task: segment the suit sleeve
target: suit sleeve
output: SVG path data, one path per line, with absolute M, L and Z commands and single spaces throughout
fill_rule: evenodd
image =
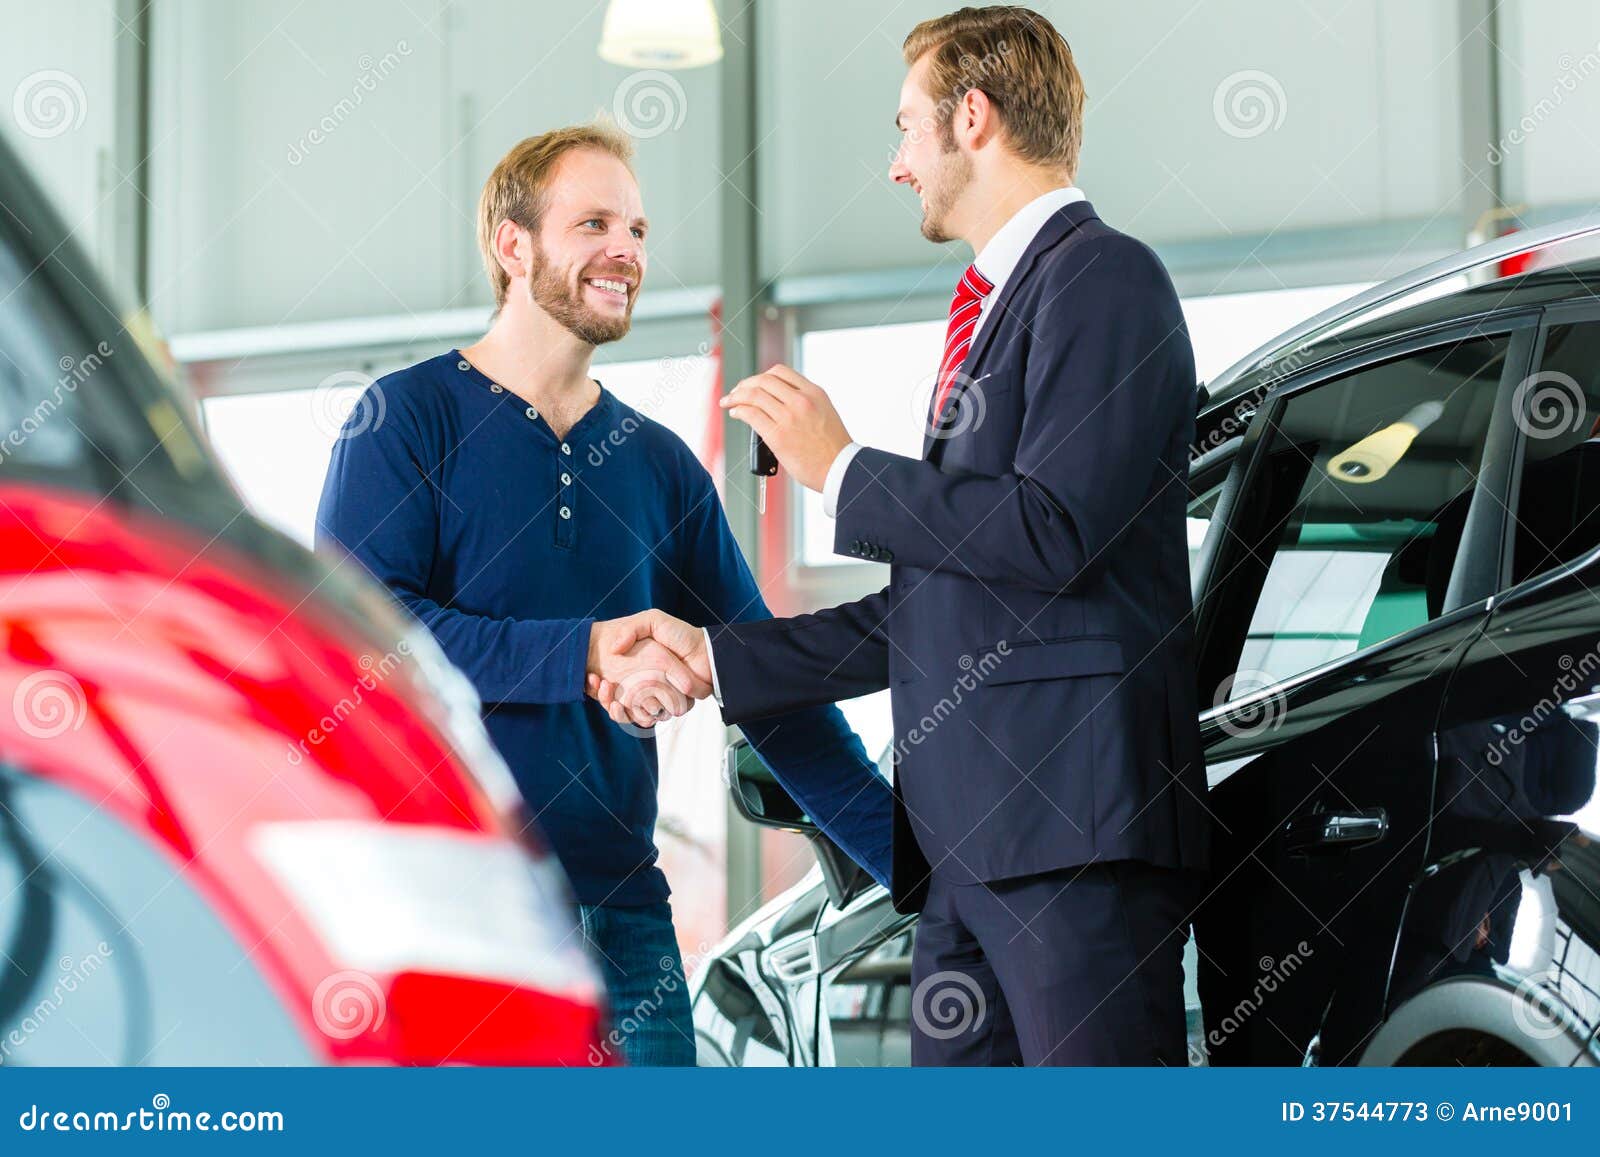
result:
M 836 702 L 882 690 L 888 686 L 888 592 L 886 588 L 854 602 L 789 618 L 730 624 L 710 631 L 723 699 L 723 718 L 731 725 L 797 708 Z
M 753 749 L 783 787 L 843 851 L 886 886 L 889 881 L 892 796 L 861 742 L 832 701 L 861 693 L 841 679 L 824 691 L 788 695 L 786 704 L 769 712 L 732 718 L 724 709 L 725 722 L 739 725 Z M 714 641 L 729 631 L 759 630 L 775 622 L 738 547 L 709 477 L 698 467 L 691 509 L 684 521 L 686 550 L 676 571 L 680 582 L 675 605 L 663 608 L 698 626 L 707 627 Z M 731 669 L 726 665 L 731 644 L 713 643 L 725 703 L 752 687 L 750 678 L 735 662 Z M 851 665 L 858 681 L 862 663 Z
M 317 513 L 315 542 L 320 550 L 337 546 L 349 553 L 432 633 L 449 659 L 469 677 L 483 702 L 546 704 L 581 700 L 592 619 L 513 619 L 473 614 L 441 604 L 428 594 L 435 558 L 439 518 L 434 477 L 439 455 L 427 453 L 423 424 L 403 398 L 386 398 L 386 420 L 359 429 L 349 424 L 336 443 Z M 351 422 L 365 421 L 359 405 L 352 413 Z
M 1039 305 L 1015 340 L 1026 410 L 1011 472 L 998 476 L 943 472 L 936 464 L 869 448 L 861 450 L 843 476 L 834 547 L 841 554 L 852 540 L 868 540 L 890 551 L 897 564 L 1046 590 L 1062 590 L 1081 580 L 1167 477 L 1161 458 L 1176 424 L 1193 406 L 1193 360 L 1183 318 L 1169 280 L 1152 252 L 1129 238 L 1109 238 L 1086 244 L 1063 285 L 1042 285 Z

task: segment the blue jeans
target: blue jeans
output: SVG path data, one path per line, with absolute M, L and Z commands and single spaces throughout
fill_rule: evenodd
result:
M 696 1050 L 687 986 L 668 901 L 640 906 L 578 906 L 584 940 L 607 982 L 612 1022 L 599 1047 L 591 1049 L 591 1063 L 615 1063 L 619 1058 L 634 1066 L 695 1066 Z

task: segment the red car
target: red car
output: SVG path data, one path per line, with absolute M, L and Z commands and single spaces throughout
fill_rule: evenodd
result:
M 361 573 L 317 558 L 252 518 L 197 432 L 190 409 L 139 348 L 140 323 L 119 315 L 57 217 L 0 141 L 0 1064 L 589 1063 L 604 1029 L 601 982 L 585 955 L 562 872 L 531 830 L 508 771 L 486 736 L 473 690 L 426 634 Z

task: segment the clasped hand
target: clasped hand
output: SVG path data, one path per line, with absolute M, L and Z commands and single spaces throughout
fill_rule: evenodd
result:
M 594 623 L 591 633 L 586 668 L 586 694 L 597 700 L 615 722 L 648 728 L 667 718 L 684 715 L 695 701 L 712 694 L 711 666 L 702 630 L 656 609 L 621 618 Z

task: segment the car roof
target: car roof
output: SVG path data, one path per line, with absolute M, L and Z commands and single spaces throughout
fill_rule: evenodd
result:
M 1529 251 L 1537 267 L 1508 276 L 1499 275 L 1497 265 L 1473 264 L 1472 254 L 1491 251 L 1488 245 L 1456 256 L 1464 271 L 1448 278 L 1436 277 L 1428 287 L 1432 295 L 1418 301 L 1419 293 L 1376 307 L 1371 297 L 1389 285 L 1404 290 L 1404 277 L 1356 296 L 1320 316 L 1321 324 L 1297 346 L 1293 339 L 1298 331 L 1319 319 L 1312 319 L 1253 353 L 1223 373 L 1208 390 L 1200 411 L 1210 413 L 1251 394 L 1260 395 L 1285 377 L 1353 351 L 1430 328 L 1571 301 L 1600 300 L 1600 256 L 1594 256 L 1593 241 L 1585 235 L 1585 252 L 1570 252 L 1578 246 L 1567 246 L 1570 260 L 1551 260 L 1563 256 L 1562 246 Z

